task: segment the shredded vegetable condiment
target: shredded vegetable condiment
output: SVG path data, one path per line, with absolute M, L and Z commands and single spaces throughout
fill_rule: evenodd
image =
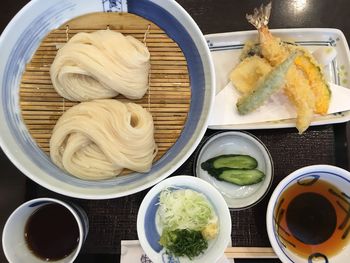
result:
M 189 230 L 185 229 L 178 229 L 173 231 L 164 231 L 160 240 L 160 244 L 166 247 L 170 252 L 176 256 L 186 256 L 191 260 L 197 256 L 205 250 L 208 246 L 207 240 L 205 240 L 200 231 Z
M 191 259 L 202 253 L 208 246 L 207 240 L 215 238 L 218 232 L 217 217 L 212 206 L 204 195 L 195 191 L 188 189 L 165 189 L 160 193 L 159 208 L 158 212 L 163 231 L 159 243 L 166 248 L 167 252 L 176 256 L 186 256 Z

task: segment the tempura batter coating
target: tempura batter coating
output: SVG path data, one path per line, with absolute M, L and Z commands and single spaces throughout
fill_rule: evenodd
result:
M 301 50 L 294 63 L 290 68 L 286 76 L 285 92 L 296 108 L 297 114 L 296 126 L 299 132 L 302 133 L 308 128 L 315 113 L 325 114 L 328 110 L 330 98 L 330 93 L 322 74 L 321 70 L 315 71 L 318 68 L 316 62 L 308 58 L 308 53 Z M 253 15 L 247 15 L 247 20 L 259 30 L 260 51 L 262 55 L 272 66 L 276 66 L 286 59 L 292 50 L 291 46 L 283 42 L 279 38 L 272 35 L 267 26 L 269 20 L 271 9 L 271 2 L 266 7 L 262 5 L 259 9 L 255 9 Z

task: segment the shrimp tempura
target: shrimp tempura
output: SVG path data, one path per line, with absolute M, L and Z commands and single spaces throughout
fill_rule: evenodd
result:
M 286 83 L 284 89 L 288 97 L 296 108 L 297 116 L 296 126 L 299 132 L 302 133 L 308 128 L 311 122 L 315 108 L 315 97 L 311 89 L 307 78 L 302 71 L 299 70 L 294 63 L 290 68 L 286 76 Z M 271 11 L 271 3 L 264 7 L 263 5 L 258 9 L 254 9 L 254 14 L 245 16 L 250 24 L 256 27 L 259 33 L 259 37 L 261 52 L 264 58 L 267 59 L 272 66 L 278 65 L 288 57 L 290 53 L 290 49 L 278 38 L 272 35 L 268 28 L 268 24 Z

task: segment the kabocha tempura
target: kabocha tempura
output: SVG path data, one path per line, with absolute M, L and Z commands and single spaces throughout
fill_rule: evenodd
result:
M 268 24 L 271 10 L 271 2 L 266 7 L 262 5 L 259 9 L 255 9 L 253 15 L 247 15 L 247 20 L 259 31 L 259 43 L 257 44 L 250 42 L 246 43 L 241 56 L 242 61 L 233 71 L 230 77 L 232 82 L 243 95 L 243 99 L 256 91 L 257 87 L 270 87 L 271 85 L 266 85 L 270 71 L 274 71 L 274 68 L 281 64 L 290 57 L 291 53 L 297 52 L 297 56 L 287 72 L 279 73 L 285 75 L 284 88 L 285 93 L 296 108 L 297 113 L 296 126 L 299 132 L 302 133 L 308 128 L 315 113 L 323 115 L 327 113 L 331 96 L 329 88 L 323 76 L 321 68 L 309 52 L 305 49 L 294 44 L 284 42 L 280 39 L 272 35 L 268 28 Z M 246 78 L 248 69 L 254 69 L 253 74 L 258 75 L 249 80 Z

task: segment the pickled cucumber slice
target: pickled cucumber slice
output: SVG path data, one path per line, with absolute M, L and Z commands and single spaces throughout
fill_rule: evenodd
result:
M 220 155 L 216 157 L 210 159 L 202 163 L 201 166 L 203 170 L 207 170 L 223 168 L 245 169 L 254 169 L 257 167 L 258 163 L 256 159 L 248 155 L 228 154 L 226 155 Z
M 233 169 L 222 169 L 220 173 L 218 173 L 215 177 L 219 180 L 220 180 L 235 184 L 240 186 L 249 185 L 255 184 L 261 182 L 265 176 L 265 175 L 262 171 L 255 169 L 251 170 Z

